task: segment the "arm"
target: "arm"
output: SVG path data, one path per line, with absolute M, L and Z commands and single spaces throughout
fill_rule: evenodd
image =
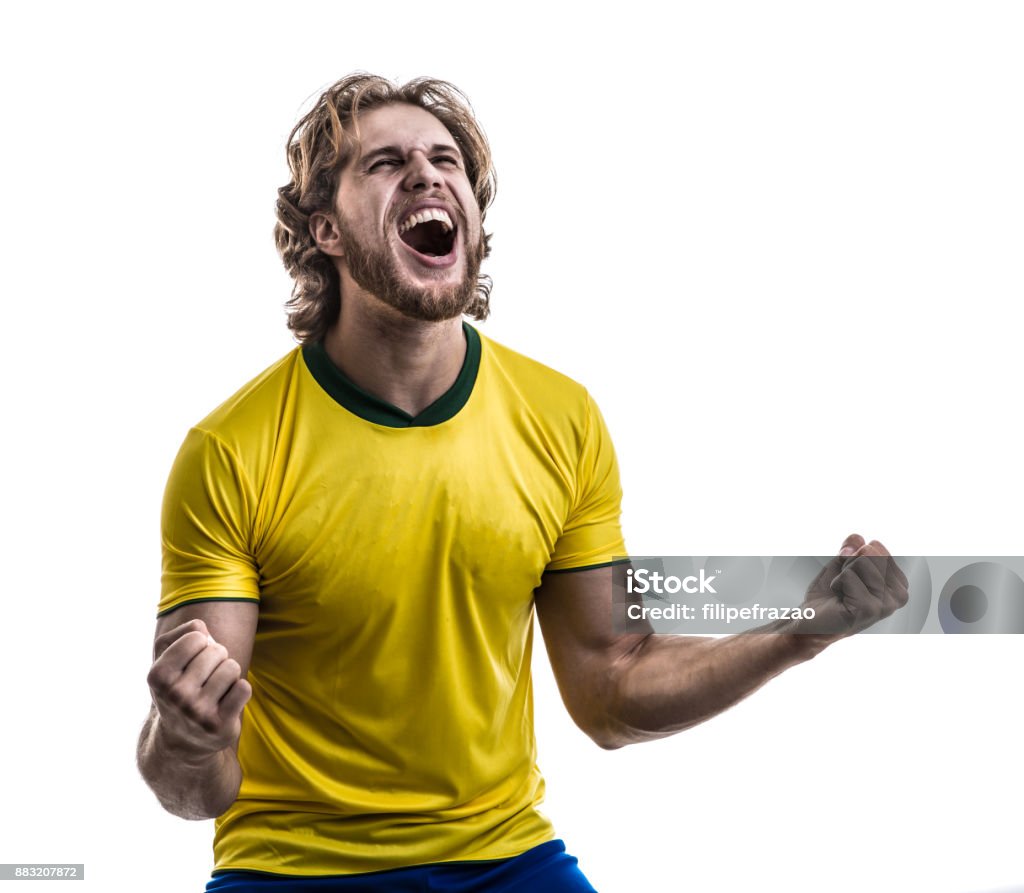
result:
M 816 655 L 828 645 L 879 620 L 907 602 L 906 579 L 889 558 L 893 573 L 879 574 L 880 559 L 888 559 L 888 552 L 878 543 L 865 544 L 861 537 L 851 537 L 809 589 L 806 603 L 815 606 L 818 626 L 810 628 L 801 621 L 783 621 L 764 627 L 764 632 L 714 638 L 633 633 L 617 635 L 612 628 L 612 580 L 610 568 L 546 576 L 535 595 L 538 617 L 560 692 L 573 720 L 602 747 L 611 748 L 667 736 L 693 726 L 732 706 L 781 672 Z
M 258 615 L 257 602 L 211 601 L 182 606 L 158 619 L 154 645 L 154 662 L 148 678 L 154 703 L 138 740 L 137 763 L 143 777 L 167 811 L 187 819 L 214 818 L 224 812 L 237 797 L 242 777 L 237 755 L 243 709 L 253 691 L 245 677 L 250 663 Z

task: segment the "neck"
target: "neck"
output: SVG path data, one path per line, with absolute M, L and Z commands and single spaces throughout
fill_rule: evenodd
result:
M 364 391 L 414 416 L 420 413 L 448 391 L 456 381 L 465 359 L 466 345 L 460 318 L 434 322 L 409 319 L 371 296 L 358 296 L 348 289 L 342 302 L 339 319 L 325 336 L 324 347 L 329 358 L 348 378 Z

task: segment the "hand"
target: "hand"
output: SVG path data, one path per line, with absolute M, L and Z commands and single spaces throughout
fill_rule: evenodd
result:
M 854 634 L 887 617 L 907 603 L 909 596 L 907 578 L 883 545 L 876 540 L 866 544 L 862 536 L 853 533 L 845 540 L 839 554 L 824 567 L 809 587 L 802 608 L 814 608 L 815 619 L 798 621 L 796 632 L 822 636 L 831 641 Z
M 158 714 L 157 730 L 164 744 L 186 758 L 201 760 L 237 743 L 240 734 L 242 710 L 253 692 L 250 684 L 242 677 L 240 663 L 229 657 L 227 649 L 212 638 L 202 620 L 196 619 L 177 627 L 158 637 L 155 642 L 155 660 L 147 679 Z

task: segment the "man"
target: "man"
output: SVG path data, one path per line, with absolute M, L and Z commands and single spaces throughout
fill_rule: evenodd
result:
M 490 283 L 479 271 L 489 245 L 482 224 L 495 187 L 487 143 L 461 94 L 446 83 L 424 79 L 399 87 L 373 76 L 355 75 L 333 84 L 291 134 L 288 153 L 292 179 L 278 197 L 277 247 L 296 282 L 289 323 L 302 345 L 246 386 L 189 433 L 170 476 L 163 513 L 164 575 L 150 684 L 154 703 L 139 743 L 139 768 L 165 808 L 186 818 L 217 817 L 213 890 L 593 890 L 537 808 L 544 789 L 535 761 L 530 672 L 534 605 L 564 701 L 575 721 L 601 746 L 611 748 L 675 733 L 729 707 L 773 676 L 896 609 L 906 600 L 906 582 L 882 546 L 852 535 L 807 594 L 820 626 L 782 622 L 763 634 L 711 639 L 613 632 L 611 564 L 626 552 L 619 526 L 620 486 L 612 445 L 598 410 L 582 386 L 481 336 L 462 316 L 486 317 Z

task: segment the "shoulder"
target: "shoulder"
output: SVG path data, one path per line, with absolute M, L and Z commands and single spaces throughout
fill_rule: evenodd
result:
M 514 389 L 525 402 L 539 410 L 547 409 L 561 413 L 579 413 L 584 416 L 589 412 L 592 401 L 585 387 L 570 377 L 481 334 L 483 365 L 500 385 Z
M 297 347 L 250 380 L 193 426 L 186 434 L 172 468 L 171 479 L 196 476 L 197 472 L 218 477 L 232 475 L 258 483 L 260 472 L 274 455 L 276 446 L 282 439 L 282 427 L 296 418 L 303 362 L 301 348 Z
M 256 428 L 260 428 L 280 417 L 280 408 L 293 398 L 297 377 L 301 373 L 303 362 L 301 347 L 297 347 L 245 384 L 197 423 L 194 428 L 230 443 Z

